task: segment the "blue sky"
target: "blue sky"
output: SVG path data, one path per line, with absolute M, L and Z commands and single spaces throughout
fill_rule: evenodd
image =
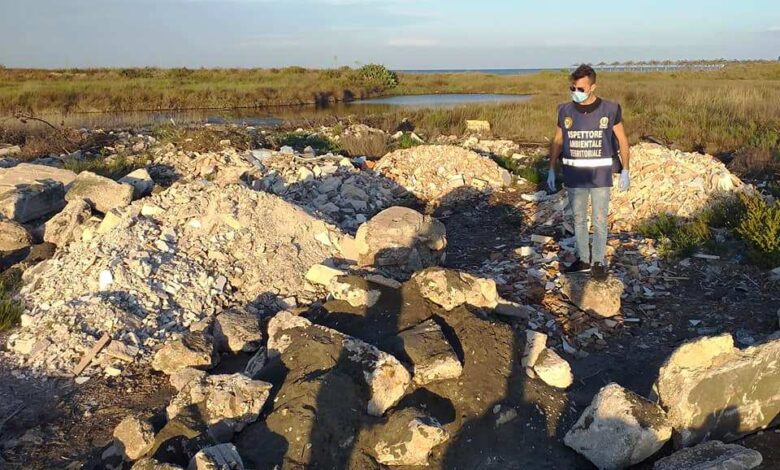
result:
M 0 64 L 12 67 L 62 67 L 111 66 L 264 67 L 298 65 L 310 67 L 328 67 L 376 62 L 398 69 L 421 68 L 488 68 L 557 67 L 579 62 L 658 59 L 729 58 L 778 58 L 780 54 L 780 8 L 775 1 L 666 1 L 599 1 L 586 2 L 494 0 L 33 0 L 0 0 Z

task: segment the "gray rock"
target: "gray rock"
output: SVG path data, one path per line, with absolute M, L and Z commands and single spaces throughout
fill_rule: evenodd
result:
M 244 470 L 244 464 L 235 446 L 229 443 L 225 443 L 205 448 L 197 453 L 190 463 L 187 470 Z
M 368 283 L 362 278 L 357 276 L 349 275 L 347 276 L 340 276 L 331 280 L 327 287 L 329 293 L 336 299 L 345 301 L 354 307 L 371 307 L 375 305 L 379 299 L 381 294 L 380 290 L 370 289 Z
M 326 360 L 331 367 L 338 367 L 351 377 L 355 382 L 366 387 L 368 396 L 367 411 L 369 415 L 380 416 L 403 397 L 411 381 L 411 375 L 396 358 L 364 342 L 331 329 L 313 324 L 308 320 L 285 311 L 276 314 L 270 321 L 268 327 L 268 349 L 269 357 L 278 357 L 291 368 L 299 366 L 296 362 L 301 354 L 315 354 L 310 351 L 317 351 L 317 360 Z
M 32 246 L 33 241 L 31 235 L 24 226 L 12 220 L 4 219 L 0 219 L 0 251 L 14 251 Z
M 84 224 L 91 218 L 91 209 L 89 204 L 82 199 L 77 199 L 69 202 L 64 209 L 49 220 L 44 226 L 44 241 L 51 243 L 61 247 L 73 241 L 81 239 Z
M 49 166 L 26 163 L 21 163 L 13 167 L 0 169 L 0 191 L 16 187 L 20 185 L 28 185 L 45 180 L 52 180 L 60 183 L 66 187 L 70 185 L 77 176 L 74 172 Z
M 146 169 L 140 168 L 119 179 L 118 182 L 133 187 L 133 200 L 138 199 L 150 195 L 154 187 L 154 181 L 151 177 Z
M 151 448 L 154 443 L 154 429 L 150 422 L 146 420 L 142 420 L 132 416 L 128 416 L 121 421 L 114 430 L 113 434 L 116 446 L 125 457 L 130 460 L 136 460 L 145 455 Z
M 209 369 L 215 365 L 213 344 L 210 338 L 202 334 L 190 333 L 186 333 L 179 338 L 167 341 L 156 353 L 153 359 L 152 364 L 153 369 L 164 372 L 169 375 L 181 369 L 189 367 L 201 369 Z
M 130 470 L 183 470 L 182 467 L 176 465 L 165 463 L 158 462 L 157 460 L 150 458 L 143 458 L 134 463 Z
M 494 280 L 477 277 L 461 271 L 436 267 L 432 267 L 414 274 L 413 279 L 419 287 L 422 295 L 429 300 L 441 306 L 448 311 L 465 304 L 479 308 L 495 308 L 498 304 L 499 298 Z
M 62 209 L 65 205 L 65 189 L 61 182 L 50 180 L 43 180 L 27 184 L 21 183 L 14 187 L 0 187 L 0 214 L 19 223 L 25 223 L 42 217 Z
M 452 347 L 447 340 L 441 328 L 432 318 L 422 323 L 398 334 L 398 343 L 395 349 L 409 360 L 412 366 L 414 383 L 418 385 L 425 385 L 435 381 L 451 379 L 459 377 L 462 373 L 463 368 Z
M 661 368 L 654 388 L 661 405 L 667 410 L 670 421 L 675 429 L 675 444 L 685 448 L 712 438 L 729 442 L 756 431 L 777 424 L 780 419 L 780 338 L 742 350 L 735 348 L 732 337 L 728 334 L 718 336 L 699 338 L 680 346 L 666 361 Z
M 378 437 L 372 449 L 374 457 L 380 464 L 391 466 L 427 466 L 429 456 L 433 448 L 447 441 L 450 437 L 446 430 L 440 425 L 436 419 L 430 417 L 418 410 L 410 408 L 406 408 L 390 414 L 386 422 L 376 430 Z
M 706 442 L 691 448 L 683 449 L 669 456 L 656 461 L 652 470 L 748 470 L 758 467 L 763 461 L 762 455 L 757 451 L 733 444 L 726 444 L 716 440 Z
M 76 178 L 71 184 L 65 197 L 67 201 L 78 199 L 84 199 L 98 212 L 105 213 L 115 208 L 121 208 L 129 205 L 133 198 L 134 189 L 132 186 L 118 183 L 108 178 L 86 171 L 78 174 Z
M 651 402 L 616 384 L 612 383 L 602 388 L 565 437 L 564 443 L 586 457 L 600 469 L 622 469 L 641 462 L 656 452 L 671 438 L 672 430 L 662 409 Z
M 566 360 L 562 358 L 552 349 L 544 349 L 539 354 L 534 363 L 532 370 L 540 379 L 549 385 L 557 388 L 564 389 L 568 388 L 573 382 L 573 375 L 570 366 Z
M 258 349 L 262 340 L 262 331 L 260 328 L 258 318 L 253 314 L 245 310 L 237 309 L 232 309 L 219 314 L 215 319 L 214 324 L 214 337 L 216 345 L 219 351 L 235 353 L 244 352 L 252 352 Z
M 417 271 L 425 267 L 437 265 L 441 260 L 446 243 L 446 229 L 441 222 L 429 216 L 425 216 L 411 209 L 403 207 L 392 207 L 382 211 L 358 228 L 355 239 L 360 265 L 374 265 L 389 268 L 397 268 L 406 273 Z
M 272 385 L 266 382 L 251 379 L 240 373 L 230 374 L 210 375 L 190 381 L 171 401 L 166 410 L 169 419 L 173 418 L 192 405 L 199 405 L 204 422 L 211 426 L 219 425 L 238 432 L 257 419 L 263 406 L 268 398 Z
M 579 308 L 602 317 L 611 317 L 619 314 L 621 305 L 621 295 L 624 289 L 624 284 L 617 278 L 611 276 L 604 282 L 595 281 L 590 275 L 576 274 L 562 275 L 561 292 L 565 295 Z

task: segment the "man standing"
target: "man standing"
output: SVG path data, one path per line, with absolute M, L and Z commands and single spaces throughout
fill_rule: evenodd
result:
M 621 108 L 619 104 L 596 97 L 596 73 L 592 67 L 582 64 L 570 76 L 570 89 L 572 101 L 559 106 L 556 133 L 550 149 L 550 170 L 548 174 L 548 187 L 555 193 L 555 166 L 558 156 L 562 154 L 563 177 L 574 219 L 577 260 L 563 271 L 569 273 L 590 271 L 594 279 L 601 281 L 607 279 L 607 269 L 605 265 L 608 208 L 612 184 L 613 162 L 622 164 L 619 187 L 622 192 L 628 190 L 630 184 L 629 171 L 630 156 L 628 142 L 623 125 Z M 588 207 L 589 199 L 592 206 L 593 244 L 589 247 Z

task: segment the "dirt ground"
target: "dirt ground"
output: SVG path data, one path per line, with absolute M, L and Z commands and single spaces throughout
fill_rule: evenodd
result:
M 561 442 L 564 435 L 601 386 L 614 381 L 646 397 L 664 359 L 685 340 L 705 334 L 731 332 L 740 343 L 759 342 L 776 330 L 780 291 L 768 287 L 760 270 L 725 261 L 693 260 L 689 267 L 674 265 L 674 274 L 681 279 L 669 296 L 655 299 L 656 309 L 646 312 L 639 324 L 628 324 L 614 336 L 606 337 L 606 347 L 577 360 L 569 355 L 576 383 L 564 392 L 528 378 L 520 365 L 525 325 L 461 307 L 448 313 L 424 300 L 410 283 L 399 291 L 383 289 L 382 301 L 370 309 L 356 309 L 343 302 L 329 302 L 306 313 L 310 319 L 382 347 L 397 332 L 432 316 L 439 322 L 465 366 L 462 378 L 432 384 L 412 391 L 398 406 L 418 406 L 437 418 L 451 434 L 450 440 L 433 451 L 430 469 L 590 469 L 594 466 Z M 128 413 L 161 412 L 174 392 L 163 375 L 138 367 L 118 378 L 93 379 L 79 386 L 66 379 L 23 380 L 0 364 L 0 458 L 0 467 L 17 469 L 58 468 L 99 468 L 99 456 L 111 439 L 112 428 Z M 353 393 L 336 379 L 315 381 L 298 403 L 301 408 L 326 403 L 335 410 L 320 420 L 302 421 L 275 415 L 270 404 L 263 417 L 233 439 L 249 468 L 270 469 L 282 462 L 284 468 L 305 468 L 303 462 L 315 455 L 318 464 L 308 468 L 380 468 L 367 454 L 376 422 L 343 409 L 343 394 Z M 447 266 L 472 272 L 502 244 L 505 251 L 519 246 L 523 234 L 536 228 L 524 227 L 515 208 L 518 192 L 493 195 L 488 203 L 440 215 L 448 230 Z M 760 451 L 765 459 L 760 469 L 780 469 L 780 430 L 776 429 L 743 438 L 738 443 Z M 284 427 L 300 426 L 313 436 L 308 443 L 280 441 Z M 217 372 L 240 371 L 248 357 L 238 356 L 222 362 Z M 651 469 L 653 461 L 673 452 L 671 443 L 636 469 Z M 318 438 L 329 433 L 346 437 L 349 444 L 344 446 Z M 278 386 L 285 372 L 270 368 L 266 379 Z M 285 450 L 291 450 L 284 462 L 279 461 Z

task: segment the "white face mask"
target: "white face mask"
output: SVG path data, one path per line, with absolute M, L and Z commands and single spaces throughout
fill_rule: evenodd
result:
M 588 99 L 589 94 L 585 92 L 581 92 L 576 90 L 571 93 L 572 100 L 576 103 L 581 103 Z

